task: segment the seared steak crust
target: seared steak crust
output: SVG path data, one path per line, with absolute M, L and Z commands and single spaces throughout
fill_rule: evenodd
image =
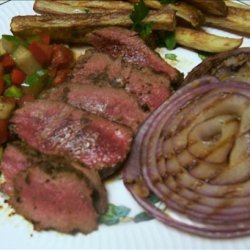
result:
M 135 65 L 123 62 L 121 58 L 114 59 L 107 54 L 90 50 L 88 50 L 85 55 L 81 57 L 75 67 L 71 81 L 73 83 L 78 83 L 85 84 L 91 83 L 100 86 L 110 86 L 114 88 L 118 88 L 123 89 L 136 98 L 141 108 L 146 112 L 152 112 L 158 107 L 169 97 L 170 93 L 169 79 L 163 74 L 153 72 L 150 68 L 135 66 Z
M 124 61 L 153 69 L 154 71 L 159 72 L 165 73 L 170 79 L 174 83 L 181 82 L 183 77 L 181 73 L 161 59 L 155 52 L 150 49 L 138 35 L 137 33 L 129 30 L 117 27 L 104 27 L 106 28 L 97 29 L 92 32 L 88 33 L 85 38 L 88 43 L 92 45 L 96 48 L 110 55 L 115 58 L 122 57 Z

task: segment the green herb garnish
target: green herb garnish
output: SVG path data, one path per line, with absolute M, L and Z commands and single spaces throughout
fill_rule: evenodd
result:
M 171 50 L 175 48 L 176 46 L 175 32 L 166 32 L 166 36 L 164 42 L 167 49 Z
M 169 54 L 165 54 L 165 59 L 168 59 L 173 61 L 177 61 L 177 56 L 176 55 L 172 53 L 167 53 Z
M 145 4 L 143 0 L 140 0 L 140 2 L 134 5 L 134 9 L 131 14 L 130 17 L 130 18 L 133 22 L 133 30 L 134 30 L 139 33 L 142 38 L 145 39 L 152 33 L 152 24 L 150 23 L 142 23 L 143 19 L 148 15 L 149 11 L 149 9 Z

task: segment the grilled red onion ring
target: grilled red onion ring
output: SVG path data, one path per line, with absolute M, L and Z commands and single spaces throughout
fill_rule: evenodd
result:
M 158 219 L 168 225 L 197 235 L 215 238 L 227 238 L 250 235 L 250 84 L 230 81 L 220 81 L 215 78 L 208 77 L 199 79 L 187 85 L 179 90 L 150 116 L 141 128 L 135 140 L 131 154 L 125 165 L 123 177 L 126 186 L 140 205 Z M 154 204 L 148 199 L 150 194 L 156 195 L 161 202 Z

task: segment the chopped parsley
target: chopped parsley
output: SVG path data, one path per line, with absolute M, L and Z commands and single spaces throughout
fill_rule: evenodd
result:
M 176 55 L 172 53 L 167 53 L 169 54 L 165 54 L 165 59 L 168 59 L 174 61 L 178 61 L 177 58 L 177 56 Z
M 144 18 L 148 15 L 149 11 L 149 9 L 145 4 L 143 0 L 140 0 L 140 2 L 134 5 L 134 9 L 131 14 L 130 17 L 130 18 L 133 22 L 133 30 L 134 30 L 139 33 L 142 38 L 144 39 L 148 37 L 152 32 L 152 24 L 150 23 L 146 23 L 146 24 L 142 22 Z

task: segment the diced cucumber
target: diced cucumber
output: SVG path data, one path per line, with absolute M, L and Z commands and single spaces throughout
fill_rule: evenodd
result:
M 6 89 L 5 88 L 4 95 L 5 97 L 9 97 L 18 99 L 22 97 L 23 93 L 22 89 L 17 87 L 13 85 L 11 86 Z
M 49 78 L 47 70 L 43 69 L 39 69 L 31 74 L 30 76 L 29 74 L 22 85 L 22 87 L 24 94 L 30 94 L 36 97 L 47 85 Z
M 10 87 L 12 83 L 11 81 L 11 77 L 10 74 L 4 74 L 3 76 L 4 84 L 5 88 Z
M 11 53 L 14 52 L 15 49 L 20 45 L 24 46 L 26 45 L 25 41 L 24 41 L 21 39 L 15 36 L 9 35 L 2 35 L 2 45 L 4 49 L 7 53 Z
M 2 159 L 4 150 L 3 146 L 0 146 L 0 162 Z
M 8 119 L 11 115 L 11 114 L 15 107 L 15 104 L 14 103 L 4 102 L 0 100 L 0 119 Z
M 2 38 L 0 41 L 0 56 L 4 55 L 6 52 L 4 48 L 3 49 Z
M 28 49 L 23 46 L 19 45 L 16 50 L 12 53 L 12 57 L 19 68 L 22 70 L 28 75 L 32 74 L 35 71 L 41 68 L 41 66 L 36 60 L 32 54 Z

